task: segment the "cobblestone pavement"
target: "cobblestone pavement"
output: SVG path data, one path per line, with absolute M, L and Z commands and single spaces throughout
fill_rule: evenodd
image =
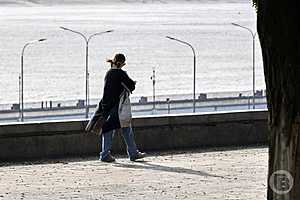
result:
M 211 200 L 215 199 L 222 200 L 226 199 L 235 200 L 257 200 L 266 199 L 267 175 L 268 149 L 264 147 L 252 147 L 254 148 L 230 149 L 217 149 L 182 151 L 152 153 L 140 162 L 132 162 L 123 156 L 119 157 L 115 163 L 103 163 L 98 161 L 96 157 L 54 160 L 31 163 L 2 163 L 0 169 L 0 200 L 13 199 L 26 199 L 30 200 L 49 199 L 105 199 L 109 200 L 122 199 L 140 200 L 148 199 L 153 200 L 158 199 L 167 200 L 180 199 Z

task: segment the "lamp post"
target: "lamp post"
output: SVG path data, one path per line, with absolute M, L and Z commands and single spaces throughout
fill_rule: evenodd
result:
M 252 63 L 253 71 L 252 69 L 253 75 L 252 74 L 253 81 L 253 98 L 252 102 L 253 106 L 253 109 L 255 109 L 255 41 L 256 33 L 254 33 L 251 29 L 235 23 L 232 23 L 232 25 L 245 29 L 251 33 L 252 37 Z
M 104 34 L 107 33 L 113 32 L 113 30 L 110 30 L 102 32 L 98 32 L 91 35 L 87 37 L 83 33 L 64 27 L 60 27 L 61 29 L 72 32 L 81 36 L 82 36 L 85 41 L 86 45 L 85 58 L 86 56 L 85 60 L 86 64 L 85 62 L 85 87 L 86 85 L 85 91 L 86 95 L 85 93 L 86 98 L 85 101 L 86 106 L 85 107 L 86 109 L 85 113 L 85 117 L 88 118 L 89 110 L 89 77 L 88 62 L 89 44 L 90 40 L 94 37 L 98 35 Z
M 196 57 L 195 50 L 191 44 L 187 42 L 177 39 L 173 37 L 166 36 L 166 38 L 170 39 L 189 46 L 192 50 L 194 58 L 193 61 L 194 59 L 194 63 L 193 78 L 193 113 L 195 113 L 195 93 L 196 87 L 195 89 L 196 83 Z
M 23 47 L 21 54 L 21 73 L 19 77 L 19 85 L 20 83 L 19 92 L 19 105 L 21 105 L 20 110 L 20 121 L 23 122 L 24 120 L 24 54 L 26 47 L 32 44 L 39 42 L 45 41 L 47 39 L 43 38 L 42 39 L 31 41 L 26 43 Z
M 155 67 L 153 70 L 153 76 L 152 74 L 151 78 L 153 85 L 153 114 L 155 111 L 155 96 L 156 98 L 155 93 L 155 86 L 156 80 L 155 71 Z

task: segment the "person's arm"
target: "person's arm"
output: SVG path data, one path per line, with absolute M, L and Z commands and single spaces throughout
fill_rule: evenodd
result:
M 113 77 L 112 79 L 113 74 L 109 71 L 106 75 L 105 77 L 104 86 L 103 96 L 101 102 L 102 110 L 105 117 L 106 119 L 110 113 L 110 111 L 115 103 L 114 96 L 112 93 L 113 85 Z
M 120 69 L 121 74 L 120 72 L 121 79 L 121 83 L 123 83 L 130 91 L 131 92 L 135 90 L 135 86 L 136 82 L 131 79 L 125 71 L 121 70 Z

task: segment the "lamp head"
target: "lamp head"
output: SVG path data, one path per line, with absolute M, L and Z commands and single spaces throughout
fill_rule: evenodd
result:
M 165 37 L 172 40 L 174 40 L 175 38 L 168 36 Z
M 235 26 L 241 26 L 239 24 L 235 23 L 230 23 Z
M 42 38 L 42 39 L 37 40 L 40 42 L 47 40 L 46 38 Z
M 67 28 L 61 26 L 60 28 L 64 30 L 67 30 Z

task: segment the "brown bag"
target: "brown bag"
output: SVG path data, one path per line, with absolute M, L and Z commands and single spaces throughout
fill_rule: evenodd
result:
M 85 129 L 86 132 L 89 133 L 93 133 L 99 135 L 101 135 L 103 126 L 106 121 L 106 120 L 103 114 L 101 103 L 101 101 L 100 101 L 97 107 L 95 112 L 89 121 Z

